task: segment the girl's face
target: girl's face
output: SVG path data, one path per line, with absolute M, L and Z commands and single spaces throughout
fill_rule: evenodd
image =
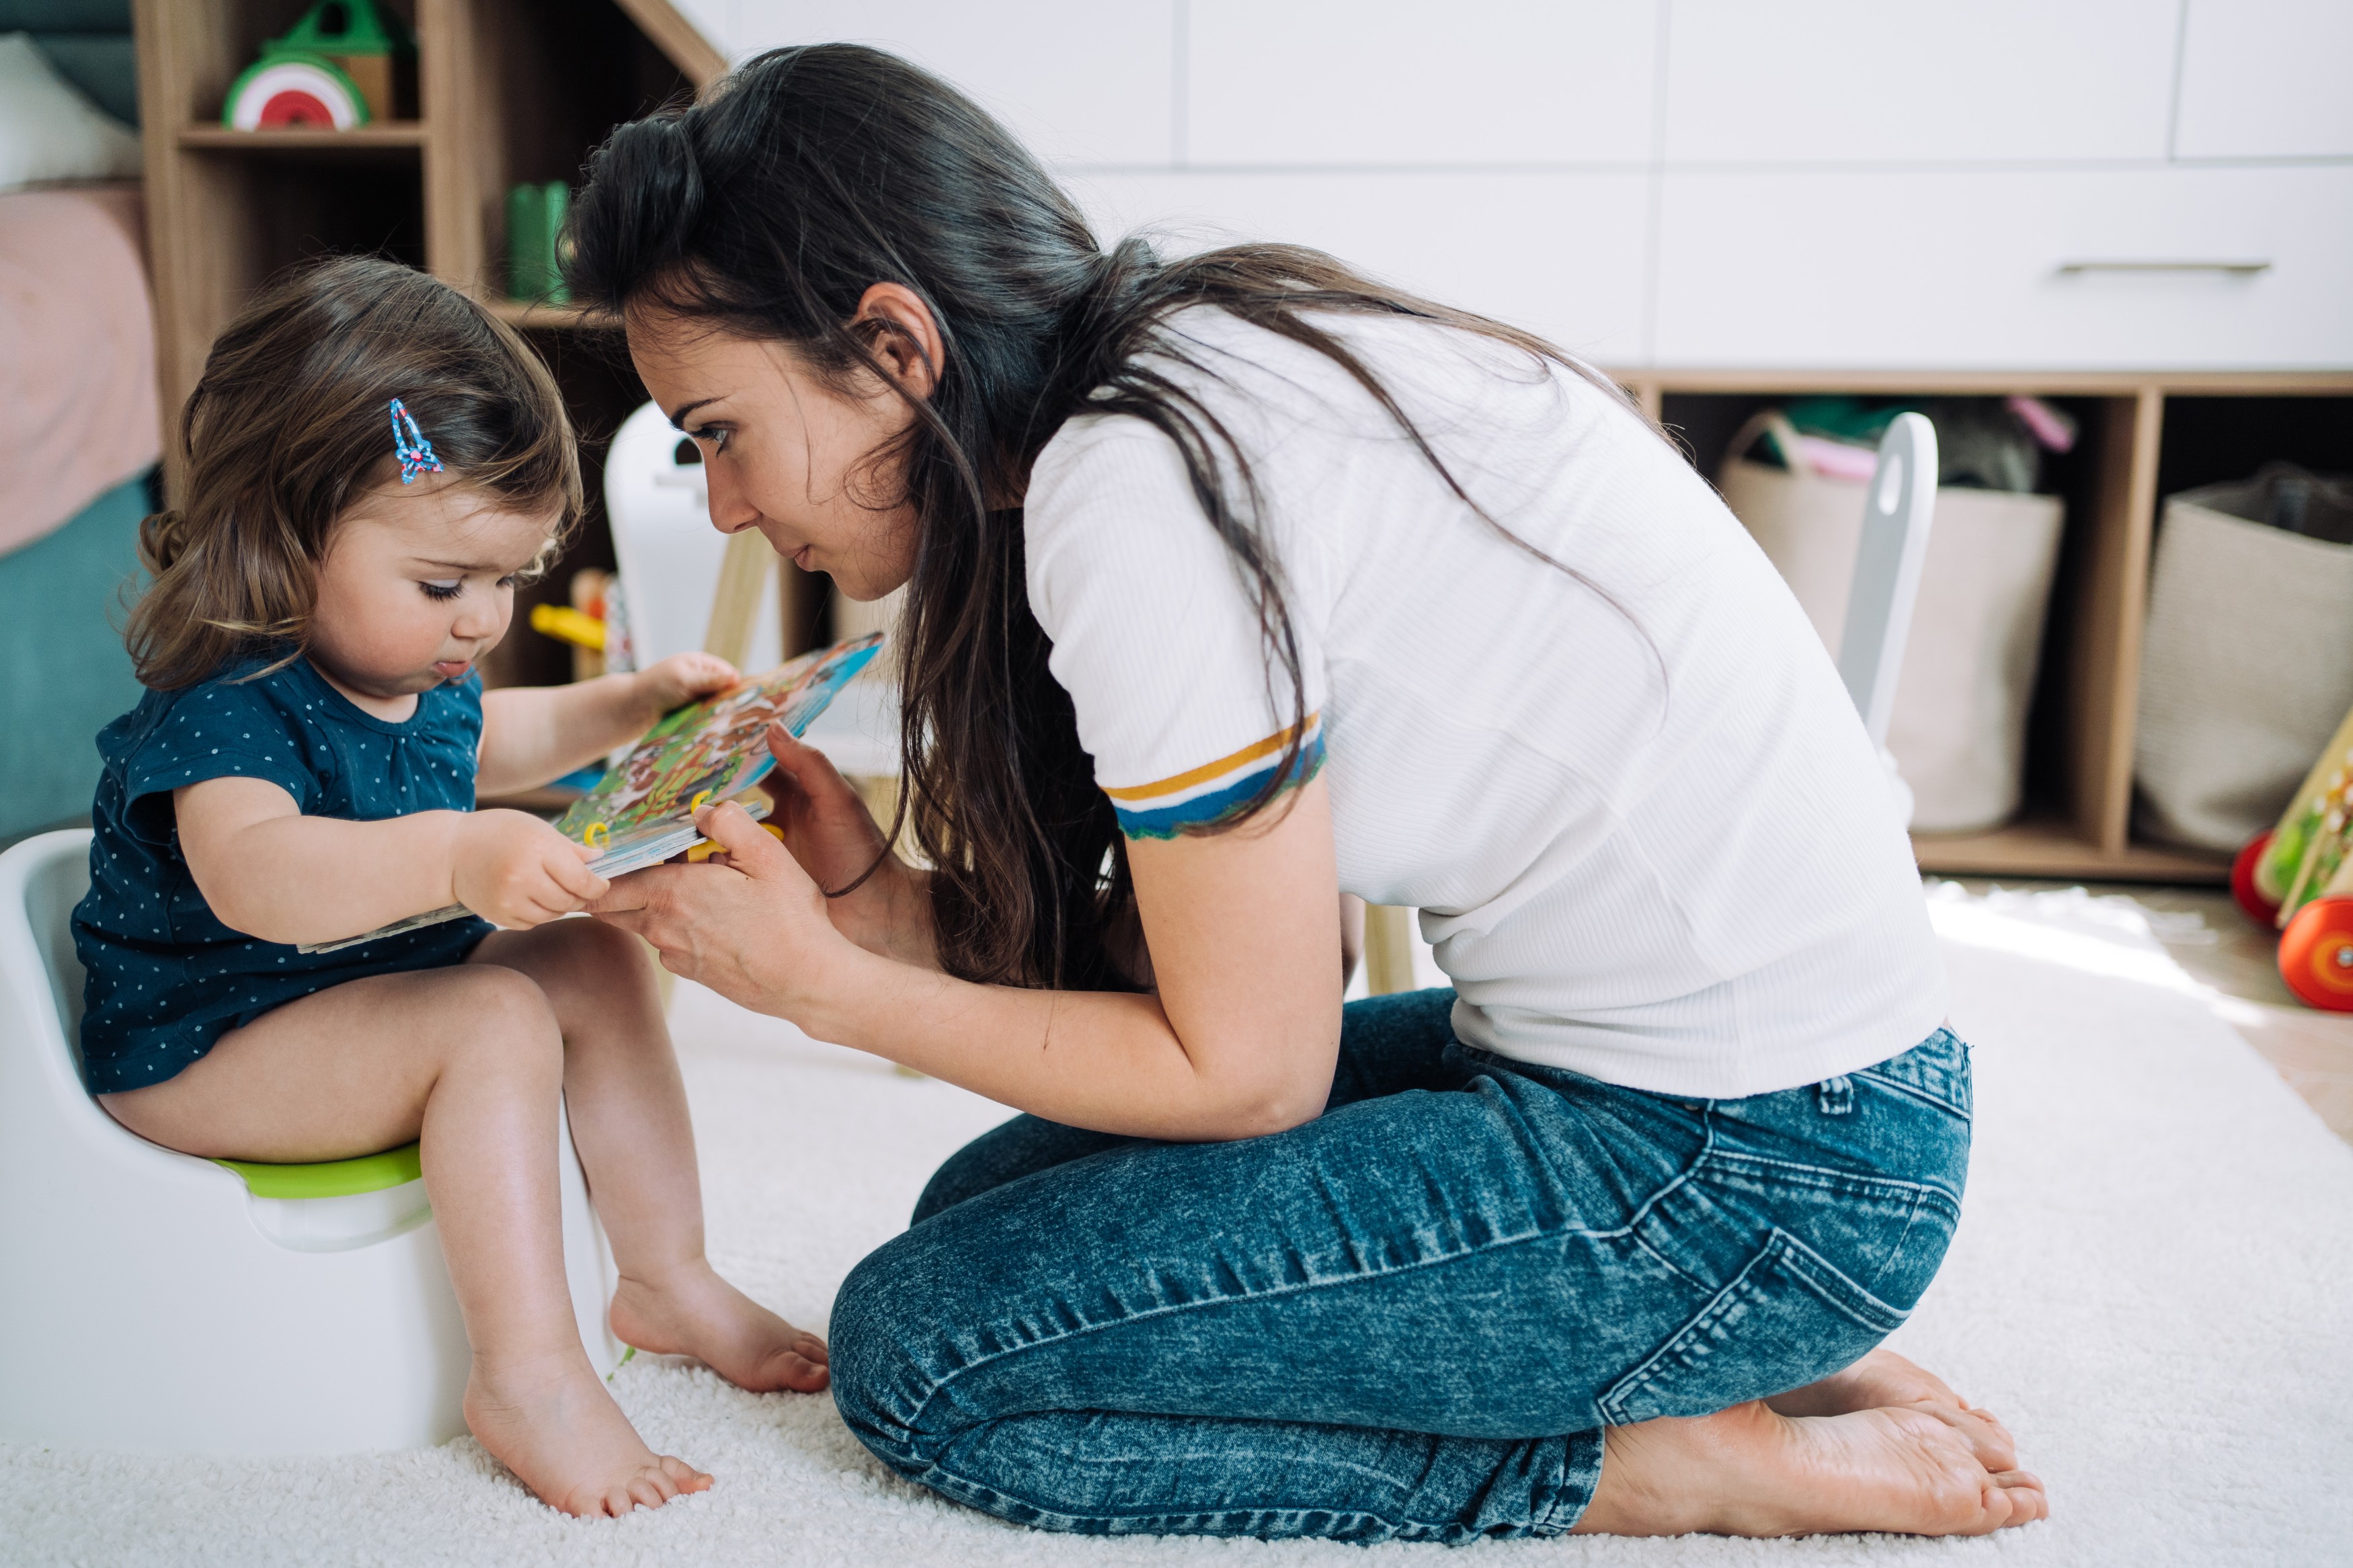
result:
M 913 423 L 914 412 L 899 394 L 870 374 L 847 394 L 818 379 L 785 343 L 729 335 L 704 322 L 649 310 L 630 313 L 628 336 L 634 363 L 655 402 L 702 451 L 712 524 L 724 534 L 756 528 L 779 554 L 809 571 L 829 574 L 839 592 L 856 601 L 874 601 L 904 584 L 913 574 L 919 526 L 895 465 L 879 468 L 870 458 Z M 928 313 L 910 291 L 886 283 L 869 291 L 869 302 L 887 294 L 878 313 L 897 320 L 908 304 L 922 318 L 915 336 L 882 336 L 876 351 L 911 395 L 928 396 L 936 348 L 926 363 L 907 344 L 935 337 Z
M 514 578 L 533 563 L 552 534 L 557 520 L 544 513 L 522 512 L 448 475 L 425 475 L 406 487 L 394 480 L 368 490 L 337 521 L 318 574 L 310 656 L 314 665 L 349 696 L 388 701 L 406 711 L 414 694 L 460 679 L 502 637 L 512 617 Z

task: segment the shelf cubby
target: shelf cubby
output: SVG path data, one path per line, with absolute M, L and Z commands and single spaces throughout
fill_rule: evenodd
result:
M 2275 458 L 2333 472 L 2353 469 L 2353 373 L 2123 373 L 1740 369 L 1625 369 L 1616 376 L 1679 439 L 1712 480 L 1728 439 L 1756 406 L 1814 393 L 1891 396 L 2039 395 L 2075 414 L 2083 431 L 2075 450 L 2050 465 L 2048 488 L 2066 499 L 2067 517 L 2029 724 L 2025 808 L 2017 821 L 1982 833 L 1914 836 L 1915 854 L 1924 870 L 1956 875 L 2218 883 L 2228 879 L 2228 857 L 2139 839 L 2131 827 L 2134 733 L 2150 561 L 2161 497 L 2193 485 L 2244 476 Z

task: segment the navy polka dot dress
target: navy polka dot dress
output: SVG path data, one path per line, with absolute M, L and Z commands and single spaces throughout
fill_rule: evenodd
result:
M 396 725 L 363 712 L 300 658 L 276 669 L 250 659 L 183 691 L 148 691 L 135 709 L 103 730 L 97 741 L 104 766 L 93 809 L 90 891 L 74 911 L 75 945 L 87 972 L 82 1043 L 87 1083 L 93 1093 L 131 1089 L 169 1079 L 203 1056 L 223 1034 L 294 998 L 361 976 L 458 963 L 491 927 L 479 919 L 455 921 L 311 956 L 230 930 L 212 913 L 180 854 L 171 791 L 221 775 L 256 777 L 285 788 L 304 815 L 371 821 L 436 809 L 471 810 L 481 721 L 480 678 L 424 692 L 411 719 Z

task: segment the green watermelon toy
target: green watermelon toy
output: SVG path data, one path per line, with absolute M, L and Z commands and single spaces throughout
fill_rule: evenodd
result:
M 258 60 L 236 79 L 225 100 L 222 123 L 233 129 L 350 129 L 395 113 L 396 68 L 413 58 L 414 44 L 398 21 L 370 0 L 324 0 L 303 16 L 288 33 L 265 44 Z

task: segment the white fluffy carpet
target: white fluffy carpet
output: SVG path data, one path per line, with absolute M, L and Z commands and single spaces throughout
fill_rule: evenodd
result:
M 1074 1539 L 1023 1531 L 944 1503 L 893 1478 L 858 1447 L 824 1397 L 744 1395 L 696 1366 L 638 1360 L 619 1372 L 615 1391 L 648 1439 L 716 1473 L 712 1492 L 618 1522 L 575 1522 L 539 1505 L 469 1439 L 427 1451 L 295 1462 L 221 1462 L 0 1447 L 0 1562 L 8 1564 L 1336 1564 L 1403 1560 L 1569 1564 L 1808 1562 L 2184 1564 L 2353 1563 L 2353 1155 L 2225 1025 L 2125 906 L 2059 895 L 1968 901 L 1941 889 L 1936 907 L 1956 984 L 1955 1023 L 1978 1047 L 1978 1137 L 1965 1219 L 1947 1268 L 1895 1343 L 2006 1417 L 2052 1491 L 2053 1520 L 1976 1542 L 1855 1537 L 1787 1542 L 1574 1540 L 1482 1544 L 1459 1559 L 1436 1547 Z M 944 1085 L 908 1079 L 683 986 L 674 1013 L 700 1130 L 713 1256 L 748 1290 L 803 1323 L 822 1324 L 835 1285 L 862 1253 L 896 1231 L 933 1164 L 1003 1112 Z

